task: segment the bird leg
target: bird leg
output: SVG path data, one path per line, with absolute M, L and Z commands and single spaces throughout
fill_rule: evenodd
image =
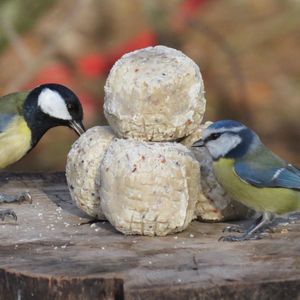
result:
M 0 194 L 0 203 L 6 203 L 19 202 L 19 203 L 23 202 L 27 202 L 32 203 L 32 199 L 31 195 L 27 192 L 23 192 L 16 195 L 9 195 L 1 193 Z M 15 212 L 11 209 L 3 209 L 5 210 L 0 210 L 0 220 L 3 221 L 4 221 L 6 217 L 10 217 L 14 219 L 15 221 L 17 220 L 17 216 Z
M 13 210 L 9 209 L 4 209 L 6 210 L 0 210 L 0 220 L 4 221 L 6 217 L 12 217 L 16 222 L 17 220 L 17 216 Z
M 235 236 L 231 235 L 227 236 L 223 236 L 219 238 L 219 241 L 239 241 L 252 240 L 256 240 L 261 238 L 260 234 L 259 235 L 255 234 L 258 230 L 262 231 L 260 233 L 263 233 L 263 228 L 264 230 L 267 226 L 272 220 L 274 216 L 274 215 L 269 212 L 265 212 L 257 219 L 256 219 L 254 223 L 245 231 L 243 235 L 239 236 Z
M 228 226 L 223 229 L 223 233 L 225 232 L 229 232 L 245 233 L 248 229 L 248 231 L 256 227 L 261 221 L 263 217 L 263 215 L 260 215 L 250 226 L 249 228 L 245 228 L 247 227 L 243 224 L 232 225 Z
M 19 202 L 19 203 L 23 202 L 27 202 L 32 203 L 32 199 L 31 195 L 27 192 L 23 192 L 16 195 L 9 195 L 1 193 L 0 194 L 0 203 L 4 203 Z

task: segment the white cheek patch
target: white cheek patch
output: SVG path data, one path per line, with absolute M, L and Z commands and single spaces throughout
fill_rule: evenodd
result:
M 219 157 L 223 157 L 238 145 L 242 142 L 240 136 L 236 135 L 228 134 L 222 134 L 218 139 L 207 142 L 206 146 L 209 151 L 211 155 L 214 159 L 218 159 Z
M 54 118 L 65 120 L 72 120 L 72 118 L 66 106 L 66 104 L 64 100 L 59 93 L 48 88 L 44 88 L 46 89 L 43 89 L 38 98 L 38 104 L 42 111 L 50 116 Z

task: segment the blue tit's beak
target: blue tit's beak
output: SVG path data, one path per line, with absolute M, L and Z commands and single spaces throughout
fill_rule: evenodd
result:
M 193 143 L 192 147 L 204 147 L 205 145 L 205 143 L 203 139 L 201 139 L 199 140 L 194 143 Z
M 81 121 L 77 121 L 71 120 L 69 123 L 69 127 L 73 129 L 78 135 L 79 136 L 85 132 L 86 131 Z

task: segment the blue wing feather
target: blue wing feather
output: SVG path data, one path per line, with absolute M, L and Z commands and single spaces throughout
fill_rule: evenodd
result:
M 14 93 L 0 97 L 0 133 L 4 132 L 9 124 L 11 123 L 16 116 L 21 116 L 23 113 L 23 104 L 28 92 L 23 92 L 25 93 Z
M 0 133 L 4 132 L 7 127 L 12 120 L 16 115 L 14 114 L 4 114 L 0 113 Z
M 274 167 L 264 163 L 258 164 L 256 163 L 252 164 L 246 161 L 240 161 L 235 163 L 234 169 L 236 173 L 240 178 L 248 183 L 258 187 L 275 187 L 288 188 L 293 189 L 300 190 L 300 170 L 291 164 L 287 164 L 279 166 Z

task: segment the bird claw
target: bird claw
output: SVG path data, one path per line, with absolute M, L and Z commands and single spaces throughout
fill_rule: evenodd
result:
M 16 195 L 12 195 L 4 194 L 0 193 L 0 203 L 9 203 L 18 202 L 18 203 L 25 202 L 29 202 L 31 205 L 32 201 L 32 198 L 29 192 L 24 192 Z
M 10 217 L 14 219 L 16 222 L 17 220 L 17 216 L 13 210 L 11 209 L 4 209 L 6 210 L 1 210 L 0 213 L 0 220 L 4 221 L 6 217 Z
M 24 192 L 22 193 L 17 196 L 17 200 L 19 203 L 24 202 L 28 202 L 28 203 L 32 204 L 32 197 L 29 192 Z
M 234 232 L 241 233 L 245 232 L 245 229 L 240 225 L 232 225 L 225 227 L 222 232 L 224 233 L 227 232 Z
M 236 236 L 230 235 L 228 236 L 222 236 L 217 240 L 220 241 L 237 242 L 249 240 L 257 240 L 262 239 L 262 235 L 248 235 Z

